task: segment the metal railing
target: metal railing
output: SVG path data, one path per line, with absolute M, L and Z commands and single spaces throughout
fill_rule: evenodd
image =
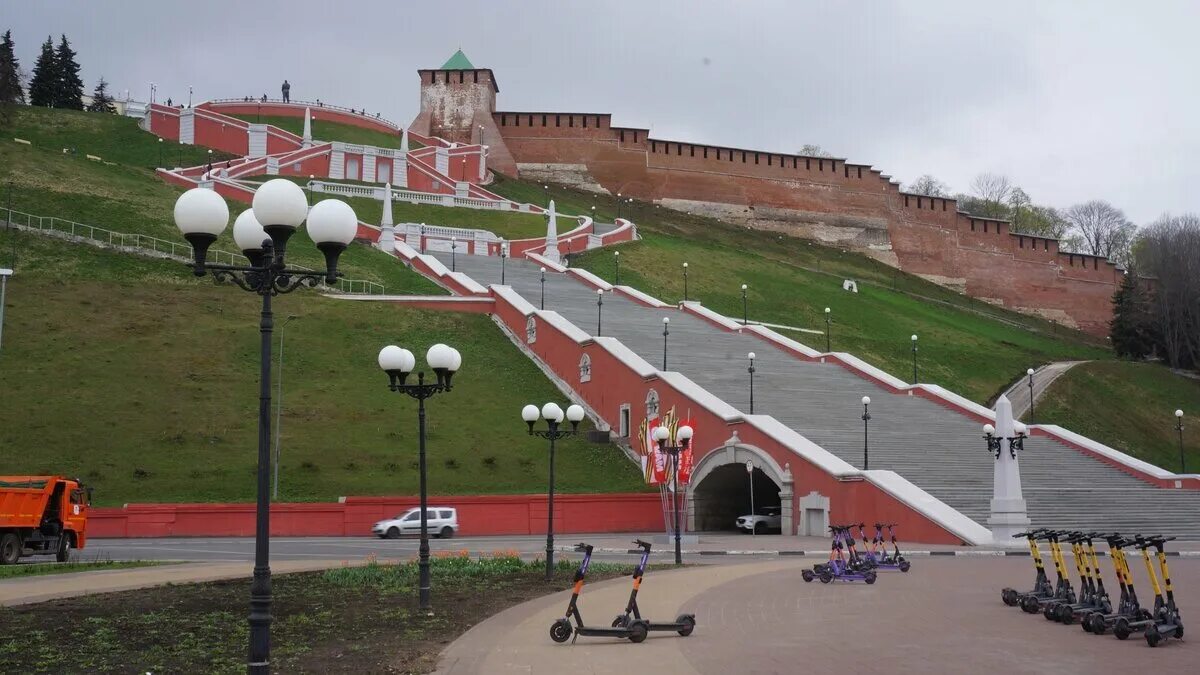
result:
M 359 110 L 321 102 L 297 100 L 290 100 L 286 103 L 281 99 L 273 99 L 269 98 L 264 101 L 260 98 L 249 100 L 234 98 L 223 98 L 221 99 L 210 99 L 207 103 L 233 103 L 250 105 L 251 104 L 280 104 L 301 107 L 308 107 L 316 110 L 327 109 L 348 113 L 368 120 L 380 123 L 397 131 L 402 127 L 394 122 L 378 116 L 364 114 Z
M 161 239 L 148 235 L 136 233 L 124 233 L 51 216 L 40 216 L 0 207 L 0 211 L 5 223 L 23 230 L 100 246 L 106 246 L 123 252 L 176 260 L 182 262 L 192 262 L 192 250 L 190 244 Z M 381 284 L 368 280 L 340 278 L 334 285 L 319 284 L 321 288 L 346 294 L 385 295 L 387 289 Z M 231 265 L 248 265 L 249 261 L 243 254 L 210 248 L 208 252 L 209 259 L 212 263 Z M 296 270 L 313 271 L 309 268 L 298 265 L 292 265 Z

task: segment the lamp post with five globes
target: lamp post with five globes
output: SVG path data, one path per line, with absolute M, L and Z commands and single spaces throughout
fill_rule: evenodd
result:
M 378 353 L 378 365 L 389 377 L 388 388 L 393 392 L 405 394 L 418 401 L 420 521 L 419 567 L 419 596 L 420 608 L 423 613 L 432 614 L 428 529 L 427 524 L 426 414 L 425 401 L 439 393 L 451 391 L 453 377 L 461 365 L 462 359 L 458 351 L 444 344 L 438 343 L 429 348 L 426 354 L 426 362 L 436 375 L 435 382 L 425 383 L 425 371 L 418 371 L 416 385 L 405 381 L 416 365 L 415 356 L 409 350 L 393 345 L 386 346 Z
M 269 562 L 271 395 L 271 353 L 273 324 L 272 298 L 304 286 L 312 287 L 323 281 L 333 284 L 339 276 L 336 262 L 357 233 L 357 217 L 346 203 L 329 198 L 309 209 L 301 187 L 285 179 L 273 179 L 263 184 L 254 195 L 252 208 L 239 216 L 234 225 L 233 238 L 250 262 L 246 266 L 207 263 L 206 252 L 228 225 L 229 211 L 225 201 L 212 189 L 194 188 L 181 195 L 174 206 L 174 221 L 193 250 L 192 272 L 198 277 L 211 273 L 218 282 L 228 281 L 263 298 L 260 319 L 260 370 L 255 547 L 255 560 L 250 595 L 248 672 L 270 673 L 271 577 Z M 287 242 L 305 220 L 309 236 L 326 258 L 325 272 L 288 268 L 285 257 Z
M 540 409 L 531 403 L 522 409 L 522 418 L 528 426 L 528 433 L 549 440 L 549 469 L 546 556 L 546 580 L 551 580 L 553 575 L 554 561 L 553 531 L 554 525 L 553 514 L 555 487 L 555 445 L 557 440 L 575 435 L 578 431 L 578 427 L 584 416 L 584 408 L 575 404 L 570 405 L 565 413 L 556 403 L 547 403 Z M 547 424 L 547 430 L 535 430 L 534 426 L 540 416 Z M 564 417 L 571 425 L 570 430 L 561 427 Z

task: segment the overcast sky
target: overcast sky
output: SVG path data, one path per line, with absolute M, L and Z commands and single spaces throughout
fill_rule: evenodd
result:
M 457 0 L 451 3 L 289 1 L 1 0 L 0 30 L 12 28 L 22 66 L 28 71 L 46 34 L 66 33 L 78 52 L 87 89 L 103 74 L 115 90 L 146 99 L 149 81 L 159 83 L 159 97 L 183 101 L 191 84 L 197 99 L 267 94 L 277 98 L 284 77 L 292 82 L 292 96 L 378 111 L 395 121 L 410 122 L 419 107 L 416 69 L 438 67 L 460 46 L 477 67 L 492 67 L 499 81 L 499 109 L 613 113 L 615 125 L 651 127 L 654 137 L 789 152 L 811 142 L 849 160 L 872 165 L 906 183 L 926 172 L 963 191 L 977 172 L 1007 173 L 1037 201 L 1063 207 L 1090 198 L 1109 199 L 1142 225 L 1165 211 L 1200 211 L 1200 35 L 1200 1 L 1015 1 L 777 2 L 684 0 L 625 2 L 545 0 Z

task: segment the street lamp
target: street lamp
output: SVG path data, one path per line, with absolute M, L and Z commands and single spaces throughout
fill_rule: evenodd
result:
M 1176 429 L 1178 434 L 1179 449 L 1181 468 L 1180 473 L 1186 473 L 1186 466 L 1183 442 L 1183 431 L 1184 427 L 1183 422 L 1183 413 L 1182 409 L 1177 409 L 1174 414 L 1177 419 Z M 0 270 L 0 274 L 2 274 L 3 270 Z
M 314 187 L 315 178 L 315 174 L 310 174 L 307 186 L 308 190 L 308 195 L 307 193 L 308 200 L 308 204 L 311 206 L 312 195 Z M 385 199 L 389 198 L 391 196 L 385 196 Z
M 831 316 L 831 308 L 825 306 L 824 310 L 826 327 L 826 353 L 831 353 L 830 338 Z
M 13 274 L 13 270 L 8 268 L 0 268 L 0 345 L 2 345 L 3 322 L 5 309 L 5 300 L 7 279 Z
M 869 396 L 863 396 L 861 400 L 863 407 L 863 412 L 861 418 L 864 423 L 864 454 L 863 471 L 867 470 L 869 466 L 868 428 L 871 417 L 869 411 L 869 407 L 871 400 Z
M 618 192 L 617 207 L 617 214 L 616 218 L 620 220 L 622 213 L 622 205 L 623 201 L 622 197 L 622 193 Z
M 592 234 L 596 234 L 596 209 L 595 205 L 591 205 L 592 229 Z
M 688 270 L 689 266 L 688 262 L 683 262 L 682 265 L 683 274 L 684 294 L 684 302 L 688 302 Z
M 1014 422 L 1013 429 L 1014 436 L 1007 438 L 1010 457 L 1015 460 L 1019 451 L 1023 451 L 1023 441 L 1028 435 L 1028 428 L 1024 423 Z M 987 442 L 989 451 L 993 454 L 995 459 L 999 459 L 1002 449 L 1002 437 L 995 436 L 995 427 L 986 423 L 983 427 L 984 438 Z
M 663 365 L 662 370 L 667 371 L 667 352 L 670 317 L 663 317 L 662 321 L 663 325 Z
M 918 336 L 914 333 L 911 337 L 913 368 L 912 383 L 916 384 L 918 379 L 917 366 Z
M 457 240 L 456 236 L 451 238 L 452 266 L 452 272 L 456 271 L 456 256 Z
M 479 135 L 479 143 L 482 147 L 484 136 L 484 125 L 478 125 Z
M 281 434 L 281 415 L 283 399 L 284 334 L 284 329 L 292 321 L 300 317 L 289 314 L 280 327 L 279 350 L 279 372 L 277 380 L 275 431 L 272 499 L 278 501 Z M 253 216 L 252 211 L 247 211 L 238 217 L 243 218 L 247 212 Z
M 601 322 L 603 299 L 603 289 L 597 289 L 597 330 L 596 335 L 598 338 L 601 334 Z
M 749 352 L 747 356 L 749 363 L 748 369 L 749 377 L 749 395 L 750 393 L 749 410 L 750 414 L 754 414 L 754 378 L 755 368 L 754 363 L 756 356 L 754 352 Z
M 540 298 L 540 309 L 544 310 L 545 300 L 545 294 L 546 268 L 541 266 L 540 271 L 541 297 Z
M 161 168 L 163 164 L 163 148 L 164 138 L 160 137 L 158 139 L 158 162 L 157 167 Z
M 569 430 L 559 427 L 564 418 L 564 412 L 556 403 L 547 403 L 540 409 L 531 403 L 522 409 L 522 419 L 528 424 L 528 433 L 549 440 L 549 469 L 546 559 L 546 581 L 551 580 L 553 576 L 554 558 L 553 533 L 554 529 L 553 512 L 555 488 L 555 442 L 559 439 L 575 435 L 578 431 L 578 427 L 584 416 L 584 411 L 581 406 L 573 404 L 568 407 L 565 416 L 572 426 Z M 534 426 L 540 415 L 547 423 L 547 430 L 535 430 Z
M 619 274 L 620 268 L 619 264 L 620 260 L 620 251 L 614 251 L 615 278 L 615 285 L 620 285 Z
M 1034 369 L 1028 368 L 1026 372 L 1028 377 L 1028 385 L 1030 400 L 1030 423 L 1034 423 L 1034 411 L 1035 407 L 1034 394 Z
M 425 384 L 425 371 L 417 371 L 417 384 L 405 383 L 415 366 L 415 358 L 411 351 L 392 345 L 384 347 L 378 354 L 378 365 L 389 377 L 389 391 L 406 394 L 418 401 L 420 514 L 419 575 L 419 594 L 420 610 L 426 614 L 432 614 L 430 598 L 430 563 L 427 518 L 426 423 L 425 400 L 441 392 L 451 392 L 453 377 L 461 365 L 462 359 L 458 351 L 444 344 L 438 343 L 427 349 L 426 362 L 436 375 L 436 382 Z
M 741 284 L 741 294 L 743 302 L 743 325 L 748 325 L 748 309 L 747 290 L 748 288 L 746 284 Z
M 670 430 L 665 426 L 659 426 L 655 428 L 654 437 L 660 451 L 666 452 L 671 455 L 673 467 L 672 476 L 672 507 L 674 523 L 675 565 L 681 564 L 681 526 L 678 489 L 679 457 L 680 452 L 687 449 L 693 436 L 693 429 L 687 425 L 683 425 L 676 430 L 676 445 L 667 445 L 670 438 Z
M 754 469 L 754 465 L 753 460 L 749 459 L 745 462 L 745 467 L 748 475 L 749 485 L 750 507 L 750 515 L 755 516 L 754 497 L 754 479 L 753 475 Z M 755 526 L 752 526 L 752 535 L 757 535 L 757 522 L 755 522 Z
M 500 255 L 502 262 L 502 272 L 501 285 L 505 285 L 506 262 L 509 252 L 509 244 L 502 239 L 500 245 Z
M 352 208 L 343 202 L 331 199 L 321 202 L 309 212 L 300 187 L 285 179 L 273 179 L 263 184 L 254 195 L 251 217 L 239 219 L 233 230 L 234 240 L 249 260 L 248 266 L 206 263 L 206 252 L 228 225 L 229 213 L 225 201 L 213 190 L 195 187 L 181 195 L 174 207 L 175 223 L 194 250 L 193 274 L 199 277 L 211 272 L 217 281 L 231 281 L 242 289 L 262 297 L 260 325 L 260 376 L 257 472 L 257 510 L 254 566 L 249 615 L 250 641 L 248 669 L 252 673 L 270 673 L 271 577 L 269 563 L 271 340 L 273 326 L 272 297 L 291 292 L 303 285 L 311 287 L 321 282 L 332 283 L 340 276 L 337 270 L 338 258 L 357 233 L 357 218 Z M 307 217 L 308 234 L 325 256 L 327 269 L 323 272 L 287 268 L 285 258 L 287 241 Z

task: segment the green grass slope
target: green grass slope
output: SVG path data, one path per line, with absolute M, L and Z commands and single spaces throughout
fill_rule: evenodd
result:
M 0 420 L 3 473 L 76 474 L 95 487 L 100 505 L 163 501 L 245 501 L 253 498 L 256 455 L 259 299 L 240 290 L 193 278 L 176 264 L 21 234 L 16 275 L 9 281 L 0 374 L 3 390 Z M 429 490 L 435 494 L 542 492 L 545 488 L 546 443 L 528 436 L 519 415 L 522 403 L 565 399 L 485 316 L 419 311 L 381 303 L 338 301 L 302 290 L 275 300 L 277 322 L 290 314 L 300 316 L 286 328 L 280 498 L 290 501 L 331 500 L 343 495 L 415 494 L 417 487 L 416 401 L 389 391 L 375 361 L 379 347 L 391 343 L 409 346 L 420 354 L 436 341 L 455 345 L 465 358 L 453 390 L 429 401 Z M 560 442 L 557 457 L 558 488 L 568 492 L 641 490 L 640 472 L 612 445 L 591 445 L 577 439 Z M 0 259 L 6 262 L 14 234 L 0 231 Z
M 1178 375 L 1158 364 L 1108 361 L 1079 364 L 1053 383 L 1035 408 L 1035 421 L 1060 425 L 1103 442 L 1112 447 L 1169 470 L 1180 470 L 1179 439 L 1174 411 L 1181 408 L 1185 413 L 1184 447 L 1187 467 L 1190 472 L 1200 472 L 1200 381 Z
M 321 108 L 312 108 L 314 119 L 311 130 L 314 139 L 318 141 L 339 141 L 352 144 L 358 144 L 389 148 L 400 148 L 400 133 L 387 133 L 322 119 Z M 264 116 L 238 114 L 229 116 L 249 122 L 269 124 L 298 135 L 303 135 L 303 117 L 275 116 Z M 410 138 L 410 150 L 423 146 Z
M 635 221 L 644 240 L 620 246 L 621 281 L 670 302 L 683 300 L 682 262 L 689 262 L 689 298 L 728 316 L 740 318 L 743 312 L 740 285 L 746 283 L 750 320 L 824 331 L 824 307 L 832 308 L 831 349 L 847 351 L 903 379 L 912 379 L 911 333 L 919 334 L 918 373 L 920 382 L 939 384 L 978 401 L 986 401 L 1026 368 L 1057 359 L 1109 359 L 1109 351 L 1092 337 L 968 298 L 855 253 L 636 202 L 624 205 L 622 215 Z M 537 184 L 502 178 L 492 189 L 510 198 L 543 203 L 551 196 L 561 208 L 590 211 L 595 205 L 599 220 L 611 220 L 617 212 L 612 198 L 551 185 L 549 190 Z M 587 269 L 611 282 L 616 278 L 613 249 L 599 249 L 572 258 L 572 264 Z M 784 334 L 817 349 L 825 349 L 824 335 L 780 330 Z M 847 278 L 859 281 L 858 294 L 842 291 L 842 280 Z

